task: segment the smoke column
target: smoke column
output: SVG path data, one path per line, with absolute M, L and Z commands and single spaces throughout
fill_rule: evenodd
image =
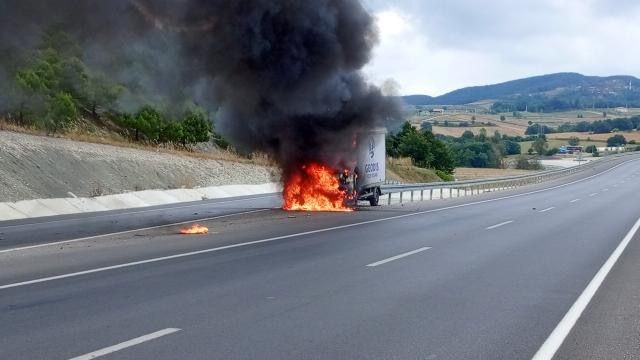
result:
M 399 107 L 394 100 L 383 96 L 378 88 L 367 83 L 360 70 L 369 60 L 377 38 L 374 21 L 358 0 L 223 0 L 115 0 L 111 1 L 69 0 L 58 1 L 6 0 L 0 4 L 0 42 L 14 43 L 19 35 L 28 40 L 44 26 L 58 24 L 90 46 L 97 63 L 104 61 L 104 56 L 125 58 L 132 45 L 149 47 L 151 56 L 163 57 L 159 63 L 174 64 L 173 75 L 151 69 L 149 76 L 165 77 L 173 80 L 163 82 L 161 86 L 146 86 L 147 91 L 166 91 L 167 86 L 187 89 L 202 83 L 216 110 L 216 128 L 240 150 L 265 152 L 275 159 L 282 168 L 285 176 L 298 167 L 311 161 L 323 162 L 338 169 L 352 162 L 353 134 L 401 117 Z

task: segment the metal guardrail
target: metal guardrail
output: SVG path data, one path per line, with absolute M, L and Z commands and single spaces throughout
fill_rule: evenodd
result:
M 608 156 L 601 160 L 588 162 L 588 163 L 569 168 L 537 172 L 533 174 L 496 178 L 475 180 L 448 182 L 404 184 L 388 184 L 381 186 L 382 196 L 379 203 L 384 203 L 386 194 L 386 204 L 391 205 L 393 199 L 398 200 L 402 204 L 406 193 L 410 198 L 410 202 L 438 199 L 453 198 L 511 189 L 522 186 L 539 183 L 550 180 L 577 173 L 591 168 L 596 164 L 616 159 L 626 155 L 624 154 L 617 154 Z M 394 197 L 394 193 L 399 195 Z

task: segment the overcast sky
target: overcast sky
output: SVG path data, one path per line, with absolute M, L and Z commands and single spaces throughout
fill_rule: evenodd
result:
M 380 33 L 380 42 L 376 49 L 372 61 L 364 70 L 372 82 L 379 84 L 390 77 L 398 82 L 401 94 L 426 94 L 435 96 L 466 86 L 491 84 L 529 76 L 560 72 L 578 72 L 587 75 L 640 75 L 640 0 L 634 0 L 435 0 L 363 0 L 364 4 L 376 17 Z

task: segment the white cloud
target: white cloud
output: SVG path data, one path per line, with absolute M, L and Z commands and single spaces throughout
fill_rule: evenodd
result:
M 503 0 L 489 2 L 456 0 L 436 1 L 398 0 L 394 1 L 368 0 L 367 5 L 376 17 L 380 33 L 380 44 L 374 51 L 372 62 L 365 68 L 365 73 L 377 84 L 391 77 L 399 83 L 403 94 L 419 93 L 437 95 L 465 86 L 489 84 L 529 76 L 566 71 L 602 76 L 619 74 L 640 75 L 640 49 L 635 46 L 640 40 L 640 2 L 623 0 L 614 2 L 602 0 L 525 0 L 516 2 Z

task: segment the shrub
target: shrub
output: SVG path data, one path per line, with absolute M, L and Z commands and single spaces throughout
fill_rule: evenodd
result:
M 540 170 L 543 168 L 541 164 L 538 160 L 534 159 L 529 160 L 526 156 L 522 155 L 517 158 L 516 163 L 516 167 L 517 169 L 528 170 Z
M 436 175 L 441 179 L 446 182 L 455 181 L 455 177 L 452 175 L 445 172 L 441 170 L 435 170 Z
M 555 148 L 552 148 L 546 151 L 545 155 L 547 156 L 551 156 L 556 155 L 559 151 L 559 149 L 554 147 Z
M 572 146 L 578 146 L 580 143 L 580 139 L 577 137 L 570 137 L 568 141 L 568 144 Z

